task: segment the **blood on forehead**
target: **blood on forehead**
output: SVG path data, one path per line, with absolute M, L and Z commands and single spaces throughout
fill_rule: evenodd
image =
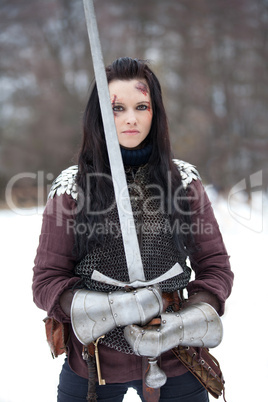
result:
M 114 94 L 112 100 L 112 106 L 114 107 L 117 100 L 117 95 Z
M 117 95 L 113 94 L 111 100 L 112 108 L 114 108 L 118 98 L 117 99 Z M 115 117 L 119 116 L 118 115 L 118 113 L 117 113 L 114 111 L 113 110 L 114 116 Z
M 135 87 L 136 89 L 142 92 L 142 93 L 145 97 L 147 95 L 149 91 L 148 86 L 144 83 L 140 81 L 135 85 Z

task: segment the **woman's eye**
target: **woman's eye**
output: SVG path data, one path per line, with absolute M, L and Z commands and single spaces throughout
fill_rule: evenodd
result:
M 113 106 L 112 108 L 114 112 L 118 112 L 123 110 L 123 107 L 121 106 Z
M 148 105 L 147 105 L 143 104 L 145 105 L 139 105 L 137 109 L 140 110 L 147 110 L 148 109 Z

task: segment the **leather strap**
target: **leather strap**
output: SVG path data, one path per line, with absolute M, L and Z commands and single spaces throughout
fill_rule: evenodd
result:
M 86 361 L 88 369 L 88 389 L 87 398 L 86 398 L 88 402 L 97 402 L 96 385 L 96 367 L 94 355 L 94 346 L 95 345 L 91 344 L 87 347 L 83 345 L 83 350 L 82 355 L 84 360 Z
M 174 311 L 178 311 L 181 307 L 181 305 L 184 299 L 183 298 L 183 294 L 182 290 L 178 291 L 176 290 L 174 291 L 169 293 L 165 292 L 162 293 L 162 297 L 168 305 L 172 307 Z

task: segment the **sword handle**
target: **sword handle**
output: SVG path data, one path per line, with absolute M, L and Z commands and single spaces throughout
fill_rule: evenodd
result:
M 166 383 L 167 379 L 167 377 L 164 371 L 159 367 L 157 363 L 158 357 L 148 357 L 149 368 L 145 375 L 145 382 L 148 387 L 155 389 L 157 389 L 161 387 Z M 159 326 L 161 323 L 161 318 L 154 318 L 144 327 L 151 326 Z
M 95 348 L 95 356 L 97 372 L 99 385 L 104 385 L 106 384 L 105 380 L 101 378 L 100 362 L 99 357 L 98 347 L 98 343 L 101 338 L 104 338 L 105 335 L 101 335 L 94 343 L 93 341 Z

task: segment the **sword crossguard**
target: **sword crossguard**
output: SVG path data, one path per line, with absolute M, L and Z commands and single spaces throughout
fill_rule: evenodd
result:
M 147 281 L 137 280 L 130 282 L 123 282 L 109 277 L 103 274 L 96 270 L 94 270 L 92 274 L 91 279 L 107 284 L 115 286 L 124 287 L 129 287 L 138 288 L 145 287 L 157 284 L 173 277 L 179 275 L 183 272 L 183 270 L 180 264 L 176 263 L 175 265 L 166 272 L 157 278 Z

